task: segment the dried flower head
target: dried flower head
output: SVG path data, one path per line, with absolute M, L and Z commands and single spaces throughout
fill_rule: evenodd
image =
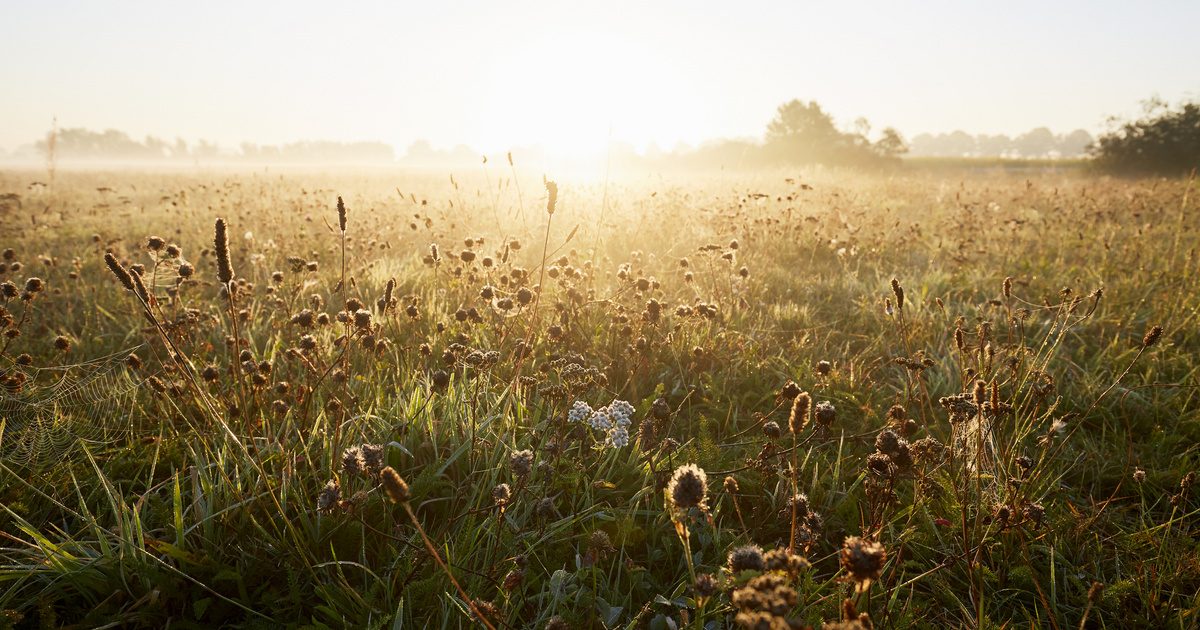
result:
M 382 469 L 380 473 L 380 478 L 384 491 L 393 503 L 407 502 L 410 497 L 410 493 L 409 486 L 393 467 L 388 466 Z
M 857 536 L 845 539 L 840 555 L 842 568 L 849 573 L 850 577 L 857 585 L 857 589 L 861 592 L 867 589 L 872 581 L 878 579 L 882 573 L 887 557 L 885 548 L 878 542 L 866 540 Z
M 704 511 L 706 507 L 707 484 L 706 473 L 694 464 L 687 464 L 677 468 L 671 478 L 667 487 L 667 497 L 673 507 L 678 510 L 686 510 L 690 508 L 698 508 Z

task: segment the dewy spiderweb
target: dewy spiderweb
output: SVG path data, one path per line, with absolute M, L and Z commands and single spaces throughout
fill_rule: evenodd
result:
M 132 375 L 124 362 L 138 348 L 134 348 L 80 363 L 46 367 L 12 366 L 6 371 L 9 376 L 24 374 L 24 383 L 0 386 L 0 418 L 4 422 L 0 435 L 0 460 L 28 466 L 61 458 L 81 443 L 92 444 L 109 443 L 129 433 L 128 411 L 141 380 Z

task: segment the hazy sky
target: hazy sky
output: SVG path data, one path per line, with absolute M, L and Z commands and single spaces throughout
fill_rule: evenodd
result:
M 602 148 L 609 137 L 666 148 L 716 137 L 758 136 L 779 103 L 794 97 L 817 100 L 844 125 L 863 115 L 878 129 L 891 124 L 906 134 L 955 130 L 1014 134 L 1043 124 L 1060 133 L 1080 127 L 1095 131 L 1110 114 L 1135 114 L 1139 100 L 1156 94 L 1171 101 L 1200 97 L 1200 2 L 1024 2 L 701 2 L 510 2 L 224 2 L 67 2 L 47 0 L 0 0 L 0 146 L 8 150 L 43 136 L 55 114 L 61 127 L 118 128 L 134 136 L 276 143 L 303 139 L 382 140 L 403 148 L 422 137 L 441 147 L 463 142 L 491 152 L 536 142 L 561 151 Z

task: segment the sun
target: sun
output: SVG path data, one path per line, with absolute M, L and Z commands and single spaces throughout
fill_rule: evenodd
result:
M 644 138 L 631 138 L 630 134 L 641 134 L 630 124 L 653 110 L 654 105 L 643 100 L 656 84 L 653 69 L 658 60 L 653 50 L 623 42 L 586 36 L 570 38 L 561 36 L 543 38 L 514 46 L 491 60 L 487 102 L 483 103 L 481 149 L 503 151 L 516 146 L 539 146 L 550 156 L 576 158 L 602 154 L 614 137 L 641 142 Z

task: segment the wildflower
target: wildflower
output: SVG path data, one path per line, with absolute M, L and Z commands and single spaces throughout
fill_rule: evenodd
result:
M 363 473 L 366 468 L 366 462 L 360 447 L 355 446 L 344 450 L 342 456 L 343 469 L 347 475 L 352 477 Z
M 614 448 L 621 448 L 628 445 L 630 437 L 628 430 L 625 426 L 617 426 L 609 432 L 607 440 Z
M 620 426 L 628 426 L 631 422 L 631 418 L 635 411 L 633 405 L 626 401 L 622 400 L 614 400 L 606 408 L 609 416 Z
M 769 571 L 779 571 L 787 574 L 792 577 L 797 576 L 801 571 L 806 570 L 811 566 L 809 562 L 806 558 L 790 552 L 785 548 L 779 548 L 768 552 L 764 556 L 765 567 Z
M 360 448 L 367 470 L 374 474 L 378 474 L 383 467 L 384 461 L 384 446 L 376 444 L 364 443 Z
M 706 473 L 700 468 L 694 464 L 687 464 L 677 468 L 673 474 L 667 486 L 667 496 L 670 503 L 675 509 L 683 511 L 693 507 L 706 510 L 707 482 Z
M 718 583 L 714 575 L 710 573 L 704 573 L 696 576 L 694 587 L 694 591 L 699 599 L 704 599 L 710 598 L 718 592 Z
M 317 503 L 318 510 L 322 512 L 330 512 L 340 499 L 340 489 L 336 481 L 329 479 L 318 496 Z
M 534 457 L 532 450 L 526 449 L 513 453 L 510 458 L 510 468 L 514 475 L 519 478 L 523 478 L 529 475 L 532 469 L 532 464 Z
M 886 551 L 882 545 L 877 542 L 865 540 L 859 537 L 850 537 L 845 540 L 840 555 L 842 568 L 848 572 L 851 578 L 857 585 L 857 590 L 861 592 L 867 589 L 872 581 L 880 577 L 887 558 Z
M 819 425 L 826 428 L 832 426 L 836 419 L 836 410 L 830 401 L 821 401 L 815 406 L 814 417 Z
M 613 426 L 613 422 L 606 409 L 602 409 L 593 412 L 588 421 L 594 430 L 608 432 Z
M 761 548 L 756 545 L 746 545 L 734 549 L 728 554 L 727 561 L 729 571 L 735 575 L 743 571 L 764 571 L 766 568 L 765 559 Z
M 512 494 L 510 486 L 506 483 L 501 483 L 493 488 L 492 493 L 492 497 L 496 505 L 503 507 L 511 500 Z

